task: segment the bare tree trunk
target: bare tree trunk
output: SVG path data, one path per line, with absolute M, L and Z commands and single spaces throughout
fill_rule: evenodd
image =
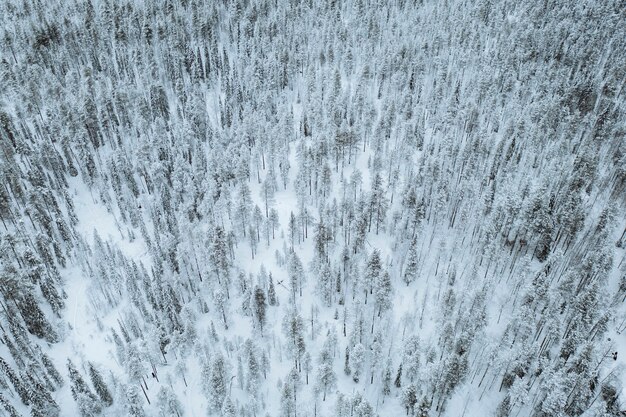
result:
M 140 382 L 140 386 L 149 405 L 150 404 L 151 404 L 146 392 L 142 384 Z

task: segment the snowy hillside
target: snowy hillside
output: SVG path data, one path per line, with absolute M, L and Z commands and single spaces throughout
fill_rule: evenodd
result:
M 516 417 L 625 416 L 626 410 L 626 17 L 620 1 L 369 1 L 274 1 L 4 0 L 0 8 L 0 416 L 379 417 Z

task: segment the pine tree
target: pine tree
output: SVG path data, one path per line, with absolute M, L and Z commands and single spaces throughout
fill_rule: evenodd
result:
M 223 404 L 221 411 L 222 415 L 222 417 L 236 417 L 237 413 L 234 405 L 230 397 L 226 397 Z
M 45 340 L 50 343 L 55 343 L 59 341 L 59 337 L 55 330 L 47 319 L 35 300 L 32 294 L 25 294 L 21 301 L 18 304 L 19 309 L 30 333 Z
M 287 341 L 287 348 L 293 359 L 296 367 L 297 367 L 306 349 L 304 338 L 304 324 L 302 319 L 297 310 L 294 309 L 285 314 L 282 324 L 282 329 Z
M 385 366 L 382 377 L 382 389 L 383 397 L 386 396 L 390 395 L 391 391 L 392 375 L 391 362 L 389 359 L 387 363 Z
M 368 293 L 372 294 L 374 285 L 378 281 L 379 277 L 382 272 L 382 266 L 380 258 L 380 251 L 376 248 L 372 253 L 367 263 L 362 283 L 362 289 L 365 294 L 365 303 L 367 303 L 367 299 Z
M 394 383 L 394 384 L 396 388 L 400 388 L 402 385 L 401 380 L 402 382 L 402 362 L 399 366 Z
M 429 411 L 431 407 L 431 403 L 427 396 L 424 396 L 422 399 L 418 408 L 416 411 L 416 417 L 429 417 L 430 415 Z
M 288 181 L 288 177 L 290 166 L 289 160 L 288 159 L 288 155 L 284 154 L 282 154 L 280 160 L 279 167 L 280 173 L 284 188 L 285 191 L 287 186 Z
M 214 228 L 212 239 L 209 260 L 217 276 L 218 283 L 222 284 L 228 292 L 228 286 L 230 282 L 230 262 L 228 254 L 228 246 L 225 232 L 222 227 L 218 225 Z
M 267 379 L 267 374 L 269 373 L 271 364 L 267 353 L 264 349 L 261 358 L 261 368 L 263 373 L 264 379 Z
M 223 323 L 226 330 L 229 328 L 227 319 L 226 310 L 227 312 L 228 303 L 226 295 L 221 288 L 217 288 L 213 294 L 213 298 L 216 309 Z M 244 298 L 245 302 L 249 302 L 249 298 L 244 294 Z
M 270 215 L 270 207 L 275 203 L 276 181 L 272 170 L 271 168 L 268 174 L 262 184 L 261 189 L 261 196 L 264 202 L 265 206 L 265 215 L 268 219 Z
M 27 382 L 27 387 L 32 405 L 31 414 L 35 414 L 44 417 L 58 417 L 60 413 L 60 409 L 58 405 L 54 400 L 46 388 L 35 378 L 31 375 L 29 375 L 24 378 Z M 94 411 L 97 413 L 99 409 L 95 403 L 95 407 Z
M 269 218 L 265 218 L 262 223 L 263 236 L 265 237 L 266 245 L 269 249 L 271 243 L 270 240 L 270 236 L 273 229 L 271 221 Z
M 39 351 L 40 356 L 43 364 L 48 374 L 56 384 L 59 387 L 63 385 L 63 379 L 62 377 L 52 362 L 49 356 L 43 352 Z
M 4 396 L 0 393 L 0 405 L 6 412 L 8 417 L 19 417 L 21 416 L 18 412 Z
M 315 249 L 314 260 L 325 263 L 328 261 L 327 247 L 328 241 L 328 233 L 322 217 L 316 225 L 314 240 L 314 247 Z
M 237 356 L 237 376 L 236 378 L 238 382 L 239 389 L 243 390 L 244 388 L 245 377 L 244 375 L 243 360 L 241 356 Z
M 269 224 L 271 225 L 272 233 L 272 239 L 275 239 L 275 233 L 278 228 L 279 228 L 280 224 L 280 220 L 278 212 L 276 209 L 272 208 L 270 211 L 269 220 Z
M 288 226 L 290 246 L 293 251 L 293 249 L 295 244 L 295 240 L 298 235 L 298 228 L 296 218 L 293 212 L 291 212 Z
M 225 360 L 221 353 L 217 353 L 211 363 L 209 377 L 208 381 L 206 381 L 207 387 L 207 394 L 209 398 L 209 408 L 215 412 L 218 412 L 221 408 L 227 393 L 227 380 L 228 378 Z
M 392 295 L 392 286 L 390 277 L 388 271 L 384 271 L 378 275 L 378 278 L 375 284 L 375 293 L 376 305 L 378 309 L 378 317 L 392 307 L 392 303 L 391 297 Z
M 249 227 L 252 227 L 248 223 L 251 217 L 252 205 L 252 201 L 249 187 L 248 187 L 247 183 L 240 183 L 238 191 L 236 206 L 236 215 L 239 220 L 240 233 L 246 238 L 246 232 Z
M 352 378 L 354 382 L 358 383 L 360 380 L 360 378 L 365 359 L 365 348 L 361 343 L 357 343 L 352 349 L 350 355 L 350 368 L 352 372 Z
M 299 373 L 298 369 L 294 367 L 289 373 L 286 378 L 285 383 L 289 385 L 291 389 L 290 390 L 293 396 L 293 403 L 296 410 L 298 406 L 297 394 L 301 387 L 301 382 Z
M 418 271 L 418 261 L 417 244 L 415 238 L 410 246 L 407 258 L 406 265 L 404 273 L 402 277 L 404 282 L 407 286 L 416 280 Z
M 4 359 L 0 356 L 0 369 L 9 380 L 13 386 L 23 404 L 26 405 L 30 405 L 31 403 L 26 386 L 24 385 L 22 381 Z
M 275 306 L 279 305 L 272 276 L 271 271 L 269 274 L 268 296 L 268 304 L 271 306 Z
M 261 225 L 263 224 L 264 218 L 261 210 L 256 204 L 253 211 L 253 220 L 255 233 L 256 243 L 260 242 L 260 237 Z
M 143 379 L 143 375 L 145 374 L 145 365 L 142 359 L 139 351 L 136 345 L 131 343 L 128 346 L 126 350 L 126 355 L 124 365 L 127 373 L 132 381 L 136 383 L 140 383 Z
M 511 411 L 510 396 L 506 395 L 502 401 L 501 401 L 496 409 L 495 416 L 498 417 L 509 417 Z M 428 417 L 428 414 L 426 412 L 425 417 Z
M 77 403 L 81 416 L 90 417 L 101 412 L 101 408 L 100 401 L 93 393 L 84 380 L 82 376 L 71 361 L 69 358 L 67 364 L 70 380 L 72 396 Z
M 261 372 L 260 366 L 261 367 L 258 349 L 251 339 L 247 339 L 244 345 L 244 351 L 247 358 L 247 377 L 246 390 L 251 394 L 253 398 L 257 397 L 260 384 Z
M 141 398 L 139 392 L 139 390 L 135 384 L 130 384 L 125 387 L 126 405 L 126 409 L 128 417 L 145 417 L 145 412 L 141 403 Z
M 464 379 L 467 374 L 468 370 L 468 362 L 467 355 L 459 355 L 455 354 L 447 364 L 446 369 L 445 381 L 447 389 L 447 393 L 452 392 Z
M 252 259 L 254 259 L 257 252 L 258 243 L 257 234 L 257 229 L 255 229 L 254 225 L 250 225 L 248 231 L 248 239 L 250 246 Z
M 403 370 L 404 372 L 404 377 L 409 379 L 410 382 L 414 382 L 415 378 L 416 378 L 419 371 L 420 363 L 420 345 L 419 338 L 415 335 L 413 335 L 406 339 L 403 348 L 403 354 L 402 363 L 404 366 Z
M 369 403 L 367 400 L 362 400 L 364 401 L 360 402 L 356 408 L 355 412 L 355 416 L 360 417 L 375 417 L 376 415 L 373 408 Z
M 176 415 L 178 417 L 184 416 L 184 410 L 181 403 L 178 399 L 176 395 L 170 388 L 166 387 L 161 387 L 157 395 L 157 405 L 159 412 L 159 417 L 168 417 Z
M 332 303 L 333 287 L 333 278 L 331 269 L 329 263 L 325 262 L 324 263 L 319 273 L 318 286 L 323 301 L 325 306 L 330 307 Z
M 295 404 L 293 390 L 292 386 L 288 382 L 283 383 L 280 400 L 281 417 L 293 417 L 295 409 Z
M 304 269 L 300 260 L 296 253 L 292 250 L 289 254 L 288 261 L 288 266 L 289 286 L 292 293 L 292 298 L 291 302 L 295 304 L 295 296 L 297 292 L 302 296 L 302 289 L 305 282 L 305 278 Z
M 88 362 L 89 373 L 92 383 L 97 394 L 100 398 L 104 405 L 108 407 L 113 403 L 113 399 L 109 390 L 100 373 L 91 362 Z
M 371 368 L 370 384 L 373 384 L 374 380 L 374 375 L 382 360 L 382 353 L 383 348 L 382 343 L 382 334 L 379 330 L 375 336 L 370 346 L 370 370 Z
M 351 374 L 350 361 L 350 350 L 349 346 L 346 346 L 345 352 L 344 369 L 344 373 L 349 376 Z
M 255 316 L 260 327 L 261 334 L 263 334 L 263 327 L 265 323 L 266 319 L 266 313 L 265 294 L 262 289 L 257 287 L 255 290 L 254 298 L 255 300 Z
M 418 392 L 416 386 L 412 383 L 406 387 L 403 391 L 402 396 L 402 403 L 406 410 L 408 415 L 413 415 L 414 413 L 415 405 L 418 401 L 417 396 Z
M 317 389 L 323 391 L 323 401 L 325 401 L 328 390 L 333 388 L 336 386 L 337 378 L 334 372 L 332 365 L 327 363 L 322 363 L 318 366 L 317 373 L 317 381 L 316 383 Z
M 311 357 L 309 352 L 305 352 L 303 360 L 303 369 L 305 372 L 306 383 L 308 386 L 309 382 L 309 375 L 312 369 Z
M 388 209 L 388 202 L 384 192 L 382 179 L 379 173 L 376 173 L 372 182 L 372 187 L 369 199 L 369 223 L 368 231 L 371 231 L 372 221 L 375 221 L 376 234 L 378 234 L 385 221 L 387 209 Z

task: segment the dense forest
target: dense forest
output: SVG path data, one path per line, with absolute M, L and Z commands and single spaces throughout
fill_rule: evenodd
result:
M 626 11 L 623 1 L 401 0 L 162 0 L 2 0 L 0 14 L 0 417 L 100 416 L 331 417 L 484 417 L 626 416 L 626 116 Z

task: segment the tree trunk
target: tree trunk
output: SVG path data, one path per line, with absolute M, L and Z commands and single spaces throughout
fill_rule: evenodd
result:
M 140 382 L 140 386 L 149 405 L 150 404 L 151 404 L 146 392 L 144 389 L 143 385 Z

